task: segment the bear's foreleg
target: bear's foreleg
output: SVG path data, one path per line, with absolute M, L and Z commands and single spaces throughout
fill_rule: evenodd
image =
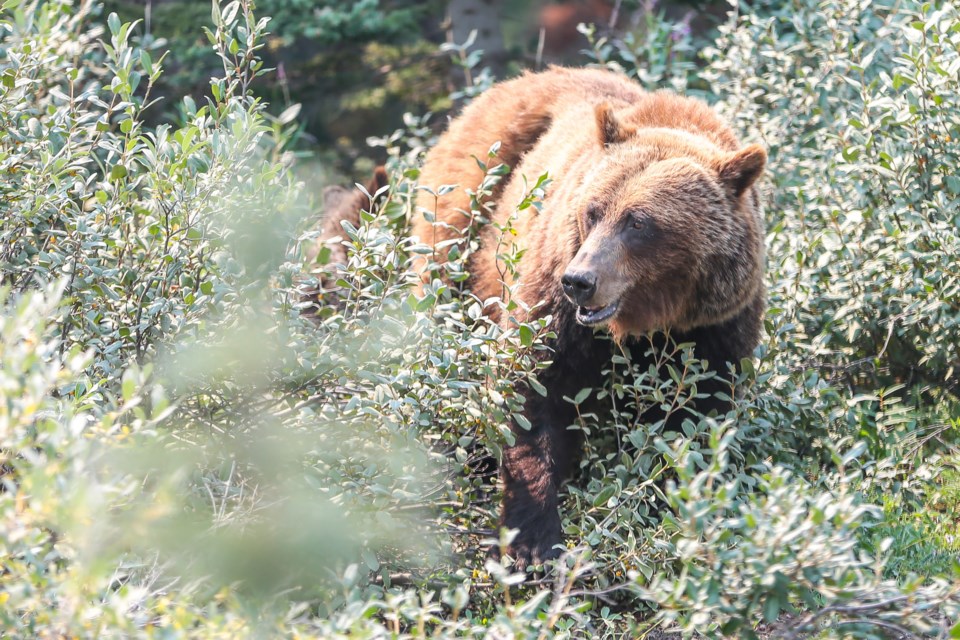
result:
M 545 423 L 542 413 L 530 431 L 515 426 L 516 444 L 504 450 L 502 472 L 504 491 L 501 513 L 501 527 L 520 530 L 509 549 L 519 570 L 531 564 L 539 564 L 559 556 L 561 551 L 553 547 L 562 543 L 561 521 L 558 511 L 558 492 L 569 474 L 581 447 L 582 431 L 567 429 L 570 420 L 551 420 Z

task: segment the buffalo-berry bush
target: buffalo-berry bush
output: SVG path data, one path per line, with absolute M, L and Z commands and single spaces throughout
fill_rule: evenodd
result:
M 763 344 L 736 374 L 735 410 L 708 418 L 689 410 L 707 373 L 687 345 L 642 338 L 659 364 L 641 371 L 624 351 L 611 358 L 606 384 L 566 399 L 582 410 L 573 426 L 587 435 L 584 457 L 563 501 L 567 553 L 546 571 L 521 574 L 489 552 L 513 534 L 496 530 L 496 460 L 522 418 L 523 393 L 543 393 L 535 374 L 549 359 L 550 318 L 500 327 L 481 314 L 484 304 L 500 304 L 504 317 L 518 316 L 515 300 L 478 301 L 465 285 L 475 234 L 458 238 L 419 296 L 409 262 L 433 253 L 404 232 L 418 200 L 418 165 L 434 134 L 427 116 L 407 116 L 404 129 L 370 142 L 386 148 L 391 179 L 355 224 L 344 223 L 345 264 L 318 263 L 312 189 L 295 177 L 296 106 L 275 117 L 248 90 L 265 69 L 257 54 L 269 23 L 248 0 L 215 1 L 206 35 L 222 67 L 202 99 L 186 99 L 169 125 L 146 126 L 152 87 L 164 76 L 162 44 L 89 1 L 11 2 L 0 13 L 0 551 L 0 623 L 9 637 L 259 636 L 371 637 L 625 637 L 662 627 L 704 637 L 940 635 L 958 634 L 958 576 L 891 573 L 886 559 L 897 550 L 870 532 L 884 518 L 871 496 L 924 494 L 957 430 L 960 287 L 955 137 L 960 136 L 960 14 L 950 6 L 876 2 L 757 4 L 733 15 L 706 47 L 682 28 L 651 16 L 632 36 L 593 40 L 590 59 L 636 76 L 643 84 L 699 91 L 771 156 L 766 193 L 770 301 Z M 440 187 L 470 190 L 476 225 L 491 224 L 483 195 L 509 174 L 491 143 L 480 184 Z M 512 234 L 515 219 L 538 215 L 552 178 L 526 175 L 527 193 L 499 234 Z M 653 407 L 685 416 L 679 431 L 642 418 Z M 479 63 L 467 46 L 450 45 L 465 66 Z M 502 270 L 513 269 L 519 254 L 497 248 Z M 317 313 L 305 292 L 327 284 Z

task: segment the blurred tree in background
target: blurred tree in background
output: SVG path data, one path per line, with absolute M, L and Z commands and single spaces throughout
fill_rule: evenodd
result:
M 266 0 L 257 4 L 259 13 L 271 17 L 263 60 L 274 72 L 258 79 L 253 91 L 272 105 L 276 113 L 295 103 L 301 104 L 300 120 L 305 124 L 306 144 L 331 151 L 322 159 L 335 162 L 340 171 L 351 171 L 353 159 L 362 154 L 365 137 L 399 122 L 404 111 L 440 110 L 450 103 L 445 99 L 450 90 L 447 60 L 434 44 L 443 40 L 443 0 L 405 0 L 344 2 L 336 0 Z M 164 39 L 162 48 L 169 49 L 168 72 L 157 91 L 168 99 L 155 117 L 176 117 L 170 110 L 186 94 L 199 99 L 219 64 L 201 27 L 210 21 L 210 4 L 193 0 L 106 0 L 104 12 L 116 11 L 124 22 L 141 18 L 146 40 Z
M 578 64 L 588 43 L 577 25 L 596 22 L 600 34 L 625 34 L 647 28 L 650 16 L 662 14 L 702 33 L 717 24 L 728 4 L 715 0 L 694 0 L 659 6 L 655 0 L 509 0 L 263 0 L 256 5 L 259 14 L 271 17 L 263 60 L 275 71 L 258 79 L 253 91 L 279 113 L 293 104 L 300 104 L 299 121 L 304 125 L 299 145 L 319 155 L 328 174 L 323 181 L 350 181 L 364 176 L 382 157 L 365 145 L 366 137 L 399 128 L 404 112 L 445 114 L 455 107 L 449 96 L 475 79 L 459 71 L 439 46 L 445 42 L 460 44 L 470 41 L 469 53 L 482 58 L 497 79 L 549 64 Z M 146 46 L 168 49 L 167 71 L 153 92 L 165 99 L 151 117 L 163 121 L 177 118 L 179 99 L 187 94 L 199 101 L 211 76 L 220 66 L 201 27 L 210 21 L 209 3 L 192 0 L 105 0 L 103 13 L 117 12 L 122 21 L 140 20 Z M 435 117 L 435 127 L 442 128 L 443 118 Z

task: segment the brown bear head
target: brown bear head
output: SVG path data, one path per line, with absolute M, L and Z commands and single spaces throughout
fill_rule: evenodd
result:
M 560 279 L 566 297 L 577 306 L 576 320 L 583 325 L 606 326 L 616 338 L 669 328 L 686 329 L 718 323 L 731 318 L 754 299 L 760 287 L 763 256 L 762 210 L 754 184 L 767 162 L 765 150 L 756 144 L 738 149 L 733 139 L 711 134 L 708 121 L 702 131 L 692 127 L 649 126 L 649 114 L 616 112 L 607 103 L 596 107 L 599 155 L 591 154 L 590 166 L 581 171 L 577 217 L 579 248 Z M 684 100 L 684 109 L 693 101 L 670 95 L 660 107 L 668 110 L 673 100 Z M 706 112 L 710 110 L 701 103 L 695 103 Z

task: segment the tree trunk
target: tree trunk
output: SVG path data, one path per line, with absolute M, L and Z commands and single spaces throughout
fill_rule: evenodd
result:
M 471 32 L 476 31 L 476 36 L 468 51 L 479 49 L 484 52 L 482 66 L 489 66 L 497 78 L 501 78 L 505 66 L 506 52 L 500 26 L 503 0 L 450 0 L 447 11 L 448 25 L 448 42 L 461 45 L 469 39 Z

